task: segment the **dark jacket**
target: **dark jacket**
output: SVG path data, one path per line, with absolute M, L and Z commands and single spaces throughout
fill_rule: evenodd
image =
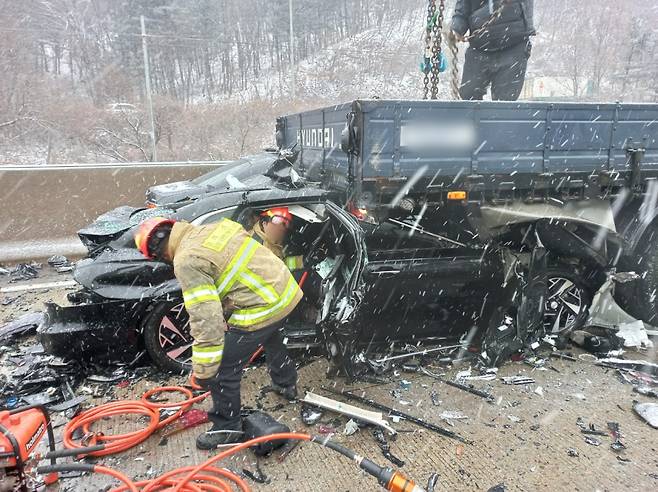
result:
M 457 0 L 452 22 L 452 30 L 464 36 L 467 32 L 474 33 L 490 20 L 492 16 L 503 1 L 507 2 L 500 16 L 481 33 L 470 39 L 471 46 L 481 51 L 498 51 L 512 47 L 526 41 L 531 36 L 535 34 L 533 19 L 534 0 Z

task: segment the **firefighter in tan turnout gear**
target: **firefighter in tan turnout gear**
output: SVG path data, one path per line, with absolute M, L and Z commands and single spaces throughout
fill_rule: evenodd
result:
M 284 320 L 295 308 L 302 298 L 302 291 L 282 260 L 269 249 L 258 242 L 239 224 L 227 219 L 212 225 L 198 226 L 163 218 L 151 218 L 141 224 L 135 238 L 136 245 L 145 256 L 173 263 L 175 275 L 181 286 L 186 309 L 189 313 L 191 332 L 194 339 L 192 360 L 193 370 L 199 384 L 211 391 L 213 407 L 208 416 L 213 424 L 212 428 L 197 438 L 197 448 L 210 449 L 240 440 L 242 434 L 240 394 L 240 384 L 243 370 L 250 357 L 260 346 L 264 348 L 274 391 L 291 400 L 296 399 L 296 369 L 285 348 L 280 331 Z

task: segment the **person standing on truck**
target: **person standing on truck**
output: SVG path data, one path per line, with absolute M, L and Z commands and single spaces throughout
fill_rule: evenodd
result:
M 181 286 L 184 303 L 190 319 L 191 334 L 194 339 L 192 350 L 192 363 L 194 374 L 199 385 L 211 392 L 213 404 L 209 417 L 213 425 L 210 430 L 197 437 L 197 448 L 206 450 L 239 441 L 242 435 L 240 386 L 243 369 L 260 345 L 264 348 L 274 391 L 292 402 L 297 396 L 295 367 L 283 343 L 280 327 L 302 299 L 302 291 L 287 267 L 275 254 L 252 238 L 240 224 L 227 219 L 211 225 L 197 226 L 160 217 L 147 220 L 140 225 L 135 237 L 137 248 L 148 258 L 173 263 L 174 273 Z
M 284 262 L 291 272 L 302 269 L 304 266 L 303 255 L 287 256 L 284 252 L 284 247 L 287 236 L 292 226 L 293 221 L 293 217 L 287 207 L 278 207 L 263 211 L 259 216 L 257 221 L 249 233 L 254 239 L 274 253 L 276 256 Z
M 490 85 L 492 100 L 502 100 L 515 101 L 519 97 L 524 83 L 528 59 L 530 58 L 532 46 L 530 37 L 536 34 L 533 21 L 534 0 L 457 0 L 451 26 L 454 36 L 461 41 L 471 43 L 465 54 L 462 80 L 459 91 L 462 100 L 482 100 Z

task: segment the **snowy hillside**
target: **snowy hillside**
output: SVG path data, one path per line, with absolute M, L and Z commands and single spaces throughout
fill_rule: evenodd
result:
M 375 26 L 334 44 L 297 63 L 297 84 L 296 97 L 304 101 L 304 105 L 333 104 L 359 98 L 422 98 L 423 88 L 422 81 L 423 75 L 419 68 L 424 49 L 424 12 L 420 9 L 408 11 L 403 17 L 386 17 L 380 26 Z M 289 100 L 291 92 L 291 77 L 289 71 L 284 78 L 264 76 L 252 81 L 251 89 L 232 95 L 229 99 L 240 100 L 266 97 L 272 100 Z M 440 98 L 450 98 L 448 74 L 441 74 Z

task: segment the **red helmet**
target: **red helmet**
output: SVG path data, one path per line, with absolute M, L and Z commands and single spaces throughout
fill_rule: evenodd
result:
M 261 213 L 261 217 L 266 217 L 270 219 L 273 223 L 278 224 L 283 224 L 290 227 L 294 218 L 287 207 L 277 207 L 270 209 L 266 210 Z
M 161 227 L 165 225 L 171 225 L 175 224 L 175 220 L 162 217 L 154 217 L 148 219 L 141 223 L 138 230 L 135 235 L 135 243 L 137 247 L 143 255 L 150 259 L 153 259 L 153 254 L 149 249 L 149 245 L 156 231 Z

